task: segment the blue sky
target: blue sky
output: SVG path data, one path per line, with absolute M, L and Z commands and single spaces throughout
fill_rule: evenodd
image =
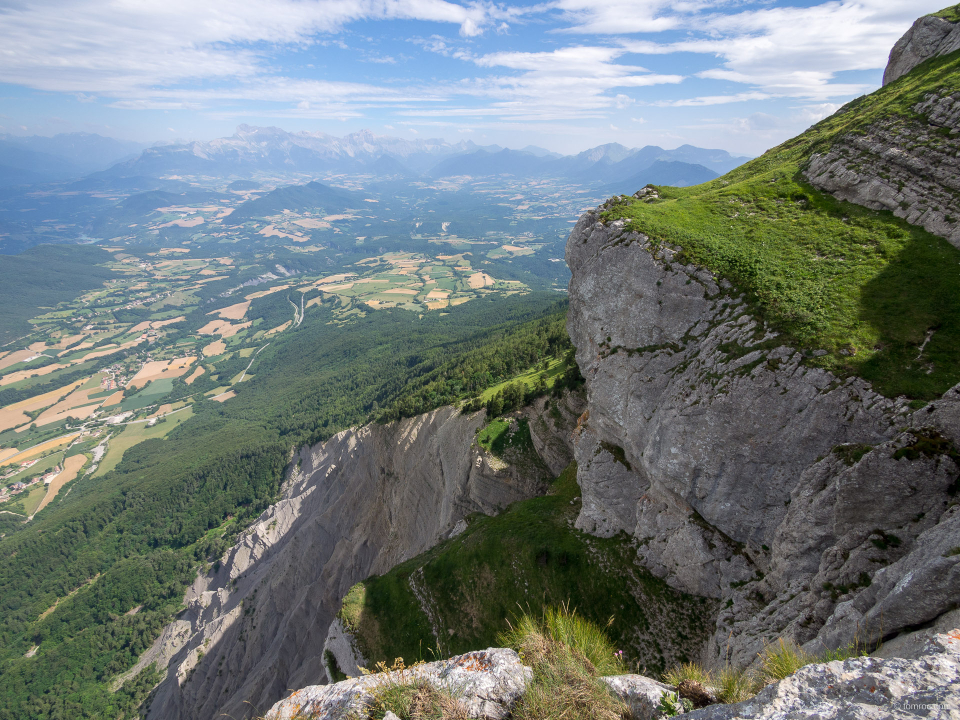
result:
M 530 143 L 568 154 L 609 141 L 631 146 L 655 144 L 670 148 L 686 143 L 754 155 L 799 132 L 850 99 L 878 87 L 889 50 L 917 16 L 942 8 L 944 0 L 871 0 L 830 2 L 719 0 L 554 0 L 546 2 L 456 2 L 445 0 L 146 0 L 0 0 L 0 132 L 47 135 L 80 130 L 147 142 L 228 136 L 240 122 L 341 135 L 361 129 L 409 138 L 434 137 L 522 147 Z

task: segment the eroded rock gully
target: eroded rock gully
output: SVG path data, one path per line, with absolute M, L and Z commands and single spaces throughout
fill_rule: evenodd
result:
M 582 216 L 568 240 L 566 255 L 572 272 L 568 328 L 587 387 L 588 409 L 577 435 L 576 454 L 584 503 L 577 527 L 604 537 L 623 530 L 638 539 L 640 558 L 653 572 L 680 590 L 721 599 L 723 608 L 704 660 L 749 664 L 769 640 L 784 635 L 819 651 L 857 641 L 865 645 L 935 620 L 955 607 L 960 591 L 960 513 L 956 503 L 960 434 L 960 388 L 915 413 L 902 400 L 884 399 L 858 378 L 841 379 L 803 363 L 803 352 L 779 343 L 777 335 L 755 320 L 730 285 L 700 268 L 678 263 L 674 249 L 653 246 L 645 236 L 627 231 L 622 221 L 605 223 L 594 211 Z
M 325 638 L 345 593 L 354 583 L 415 556 L 456 531 L 459 522 L 471 512 L 493 513 L 513 502 L 543 492 L 546 476 L 495 463 L 474 442 L 476 432 L 485 422 L 483 413 L 463 414 L 449 406 L 408 420 L 346 431 L 317 446 L 302 449 L 290 465 L 280 501 L 265 511 L 223 558 L 218 570 L 198 578 L 187 594 L 185 610 L 141 660 L 139 668 L 155 661 L 168 672 L 156 692 L 146 717 L 165 720 L 260 716 L 290 689 L 327 681 L 322 658 Z M 535 408 L 530 415 L 539 444 L 550 447 L 554 462 L 562 461 L 562 444 L 549 437 L 549 424 L 538 422 Z M 569 426 L 557 433 L 569 437 Z

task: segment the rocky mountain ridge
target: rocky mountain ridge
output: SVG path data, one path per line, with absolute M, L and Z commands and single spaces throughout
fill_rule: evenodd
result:
M 844 378 L 807 363 L 812 350 L 794 347 L 760 319 L 743 294 L 715 273 L 686 259 L 682 248 L 632 230 L 626 221 L 612 219 L 620 201 L 614 199 L 580 219 L 568 240 L 566 257 L 572 273 L 568 327 L 587 386 L 589 420 L 581 425 L 576 452 L 584 504 L 577 526 L 598 535 L 627 531 L 639 544 L 639 555 L 652 571 L 680 590 L 721 599 L 722 608 L 704 658 L 709 663 L 749 664 L 770 638 L 788 637 L 812 650 L 840 648 L 858 642 L 870 647 L 955 615 L 960 593 L 960 385 L 917 411 L 903 398 L 885 398 L 855 374 Z M 931 89 L 908 117 L 892 117 L 840 138 L 811 158 L 803 173 L 815 187 L 873 209 L 887 209 L 957 244 L 956 208 L 958 129 L 955 95 Z M 932 88 L 954 65 L 945 64 L 939 77 L 928 63 L 896 81 Z M 894 50 L 892 65 L 902 61 L 907 42 Z M 647 190 L 640 202 L 658 202 L 657 193 Z M 856 102 L 841 112 L 858 112 Z
M 227 712 L 238 719 L 257 709 L 260 715 L 289 689 L 324 680 L 325 641 L 343 596 L 353 584 L 373 574 L 382 573 L 458 531 L 464 517 L 473 512 L 491 514 L 513 502 L 543 492 L 543 480 L 534 472 L 523 472 L 489 455 L 473 441 L 484 420 L 483 413 L 464 414 L 447 406 L 427 414 L 388 425 L 370 425 L 343 432 L 317 446 L 301 449 L 291 462 L 280 500 L 263 513 L 210 572 L 199 577 L 186 594 L 184 611 L 141 659 L 134 673 L 154 662 L 166 669 L 166 678 L 154 692 L 147 719 L 206 718 Z M 557 452 L 562 439 L 541 438 L 546 457 Z

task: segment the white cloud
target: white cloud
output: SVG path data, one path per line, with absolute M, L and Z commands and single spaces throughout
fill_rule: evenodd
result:
M 647 104 L 658 107 L 697 107 L 726 104 L 754 100 L 763 100 L 771 97 L 769 94 L 760 92 L 745 92 L 731 95 L 704 96 L 666 101 L 655 101 Z
M 690 31 L 691 38 L 669 43 L 657 43 L 646 40 L 623 40 L 620 45 L 637 54 L 657 54 L 687 52 L 717 56 L 721 66 L 697 73 L 703 79 L 737 82 L 752 85 L 771 95 L 802 98 L 820 102 L 836 97 L 857 95 L 873 88 L 868 84 L 835 81 L 837 74 L 846 71 L 874 70 L 884 67 L 891 47 L 918 15 L 939 8 L 943 0 L 848 0 L 827 2 L 809 7 L 771 7 L 728 14 L 707 11 L 726 4 L 722 1 L 682 4 L 675 9 L 676 27 Z M 692 8 L 701 11 L 697 15 L 683 14 Z M 664 9 L 665 3 L 654 3 L 654 8 Z
M 311 44 L 318 34 L 336 32 L 349 23 L 361 20 L 416 20 L 456 24 L 464 37 L 474 37 L 500 22 L 518 17 L 527 10 L 510 8 L 479 0 L 462 5 L 444 0 L 208 0 L 166 0 L 162 2 L 127 2 L 123 0 L 46 0 L 42 2 L 7 4 L 0 12 L 0 81 L 51 91 L 96 93 L 115 96 L 134 90 L 201 80 L 242 80 L 264 74 L 268 49 L 272 46 Z

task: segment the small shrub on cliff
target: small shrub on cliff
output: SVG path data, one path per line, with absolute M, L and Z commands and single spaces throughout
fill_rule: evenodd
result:
M 374 699 L 368 708 L 368 717 L 372 720 L 381 720 L 389 710 L 403 720 L 467 720 L 468 716 L 466 708 L 456 697 L 437 688 L 429 682 L 422 680 L 416 680 L 409 682 L 386 682 L 373 692 Z
M 698 663 L 690 662 L 675 667 L 662 674 L 661 679 L 664 683 L 676 687 L 686 681 L 692 681 L 708 687 L 715 688 L 718 700 L 723 703 L 732 703 L 744 701 L 752 697 L 762 688 L 763 684 L 757 674 L 749 670 L 735 668 L 728 665 L 716 670 L 708 670 Z
M 805 665 L 817 662 L 816 656 L 808 654 L 795 645 L 792 641 L 781 638 L 776 643 L 767 646 L 760 657 L 760 671 L 764 679 L 770 682 L 776 682 L 790 676 Z
M 501 643 L 516 648 L 523 661 L 533 667 L 533 677 L 513 714 L 515 720 L 544 720 L 556 718 L 603 720 L 619 720 L 627 711 L 626 706 L 614 696 L 598 678 L 603 675 L 624 673 L 625 669 L 619 655 L 601 628 L 565 608 L 547 610 L 540 619 L 524 614 L 500 638 Z

